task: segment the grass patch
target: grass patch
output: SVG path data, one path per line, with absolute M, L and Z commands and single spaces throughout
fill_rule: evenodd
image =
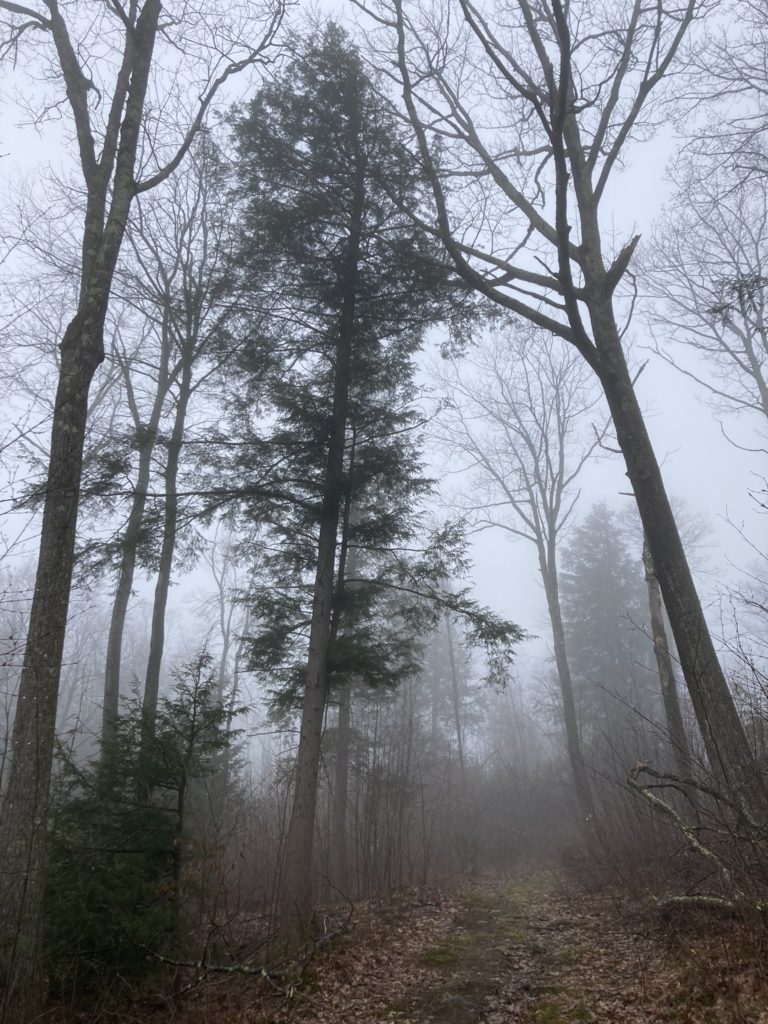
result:
M 426 950 L 421 957 L 422 963 L 427 966 L 453 966 L 460 960 L 457 951 L 449 945 L 442 944 Z
M 572 1004 L 564 1008 L 561 1001 L 554 998 L 545 998 L 540 1000 L 534 1005 L 528 1008 L 526 1018 L 526 1024 L 588 1024 L 593 1018 L 580 1000 L 568 1000 Z

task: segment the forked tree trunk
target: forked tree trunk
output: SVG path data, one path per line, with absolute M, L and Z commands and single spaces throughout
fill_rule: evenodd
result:
M 115 108 L 124 116 L 113 124 L 111 160 L 106 145 L 101 164 L 96 162 L 85 127 L 80 142 L 88 196 L 83 232 L 82 271 L 78 311 L 64 333 L 54 412 L 38 565 L 12 738 L 9 780 L 0 815 L 0 1015 L 3 1024 L 24 1024 L 40 1009 L 46 997 L 41 960 L 43 866 L 59 683 L 72 579 L 89 391 L 96 369 L 104 357 L 104 325 L 114 273 L 134 193 L 134 168 L 161 3 L 149 0 L 141 11 L 126 46 L 123 102 Z M 50 25 L 72 108 L 82 127 L 88 120 L 87 79 L 83 77 L 58 8 L 52 7 Z

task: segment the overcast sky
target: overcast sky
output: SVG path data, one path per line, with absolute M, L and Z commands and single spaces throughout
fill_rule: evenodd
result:
M 747 567 L 754 556 L 727 519 L 743 525 L 748 536 L 759 546 L 765 529 L 747 492 L 758 483 L 755 474 L 764 471 L 765 456 L 738 450 L 725 439 L 715 415 L 696 395 L 702 390 L 643 347 L 649 342 L 641 303 L 632 330 L 636 362 L 649 361 L 636 385 L 670 494 L 684 498 L 693 512 L 706 514 L 712 527 L 711 545 L 704 567 L 709 571 L 698 580 L 711 600 L 717 585 L 738 572 L 730 566 Z M 532 631 L 548 637 L 548 625 L 532 546 L 521 540 L 513 542 L 499 531 L 486 531 L 474 540 L 475 579 L 478 598 Z M 665 179 L 665 167 L 677 144 L 669 131 L 659 138 L 633 147 L 631 166 L 613 178 L 606 204 L 608 215 L 603 227 L 614 226 L 618 247 L 637 231 L 647 236 L 670 191 Z M 69 161 L 58 123 L 38 129 L 17 126 L 23 113 L 10 102 L 0 104 L 0 185 L 4 218 L 20 186 L 34 187 L 36 181 L 51 170 L 59 174 Z M 629 500 L 620 494 L 628 489 L 620 458 L 603 458 L 586 468 L 582 482 L 583 492 L 578 519 L 594 501 L 605 500 L 618 508 Z M 747 446 L 760 447 L 757 422 L 743 419 L 731 431 Z M 6 69 L 0 88 L 10 89 L 12 77 Z M 530 648 L 534 658 L 544 653 L 541 643 Z M 176 601 L 183 595 L 179 587 Z

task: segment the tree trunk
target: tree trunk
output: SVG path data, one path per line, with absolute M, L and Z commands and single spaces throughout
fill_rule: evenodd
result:
M 293 805 L 286 839 L 285 858 L 280 885 L 280 928 L 287 940 L 302 938 L 309 930 L 313 908 L 313 880 L 312 876 L 314 831 L 322 730 L 327 698 L 327 676 L 326 667 L 330 628 L 341 483 L 340 475 L 343 470 L 343 437 L 340 442 L 335 428 L 328 462 L 327 483 L 319 536 L 317 569 L 314 587 L 308 658 L 301 716 L 300 737 L 295 770 Z M 341 401 L 346 410 L 346 394 Z M 335 422 L 343 426 L 345 418 Z
M 347 823 L 349 764 L 351 740 L 351 694 L 349 685 L 345 685 L 340 688 L 338 695 L 337 739 L 332 815 L 333 870 L 334 885 L 343 894 L 347 895 L 349 884 Z
M 103 354 L 100 329 L 86 329 L 79 313 L 68 326 L 61 347 L 61 366 L 53 417 L 50 455 L 38 566 L 12 737 L 9 777 L 0 820 L 0 863 L 2 867 L 0 907 L 0 1020 L 9 1024 L 21 1024 L 38 1011 L 47 995 L 40 962 L 43 854 L 55 736 L 56 710 L 74 559 L 76 528 L 90 383 Z
M 548 559 L 540 548 L 540 569 L 544 585 L 552 633 L 556 667 L 558 678 L 568 754 L 577 799 L 581 813 L 584 830 L 588 839 L 600 838 L 600 828 L 596 813 L 591 786 L 584 758 L 569 662 L 568 661 L 559 595 L 558 579 L 554 552 L 550 550 Z
M 116 739 L 119 710 L 120 682 L 122 655 L 122 644 L 128 607 L 133 588 L 134 576 L 150 478 L 151 462 L 156 440 L 156 428 L 148 427 L 139 447 L 139 462 L 135 489 L 130 512 L 121 544 L 121 554 L 117 585 L 111 615 L 107 647 L 104 683 L 102 729 L 101 741 L 103 751 Z
M 111 181 L 91 168 L 86 176 L 88 195 L 83 233 L 82 272 L 78 308 L 61 341 L 61 359 L 52 426 L 48 472 L 37 570 L 11 745 L 9 780 L 0 815 L 0 862 L 4 874 L 0 902 L 0 1018 L 3 1024 L 23 1024 L 40 1009 L 45 999 L 41 960 L 43 847 L 47 822 L 59 684 L 72 578 L 89 392 L 97 368 L 104 357 L 104 328 L 111 287 L 133 195 L 133 171 L 160 6 L 159 0 L 149 0 L 137 20 L 131 45 L 132 76 L 124 110 L 108 215 L 104 221 Z M 68 83 L 72 67 L 62 65 Z M 54 21 L 54 33 L 58 36 L 61 23 Z
M 764 822 L 768 814 L 768 793 L 724 676 L 710 634 L 628 368 L 613 308 L 614 282 L 610 282 L 604 264 L 597 205 L 574 112 L 568 109 L 568 73 L 563 71 L 559 101 L 562 116 L 553 135 L 558 181 L 558 213 L 559 257 L 571 327 L 579 349 L 591 363 L 601 382 L 634 494 L 674 636 L 685 679 L 712 769 L 729 798 L 734 801 L 749 820 Z M 581 298 L 588 308 L 594 345 L 588 340 L 578 307 L 567 250 L 569 234 L 567 199 L 570 175 L 576 197 L 581 235 L 580 247 L 584 285 Z
M 164 475 L 165 497 L 164 526 L 154 599 L 149 653 L 145 681 L 143 708 L 145 727 L 152 734 L 154 729 L 165 637 L 165 623 L 168 597 L 171 581 L 178 526 L 178 507 L 177 484 L 180 455 L 184 437 L 187 410 L 191 393 L 192 359 L 191 355 L 185 362 L 180 381 L 179 393 L 171 436 L 168 443 L 167 458 Z
M 332 827 L 332 870 L 335 886 L 342 893 L 347 894 L 348 880 L 348 846 L 347 823 L 349 760 L 351 733 L 351 682 L 344 679 L 338 689 L 337 742 L 331 817 Z M 341 630 L 343 601 L 347 585 L 347 576 L 356 572 L 356 551 L 349 546 L 352 512 L 352 490 L 347 486 L 345 490 L 341 538 L 339 547 L 338 574 L 330 631 L 330 644 L 334 644 Z M 347 470 L 350 477 L 354 469 L 356 437 L 353 425 Z
M 127 612 L 132 590 L 151 473 L 151 465 L 164 404 L 169 390 L 169 365 L 171 341 L 167 324 L 164 320 L 156 391 L 147 423 L 142 422 L 131 384 L 129 364 L 124 364 L 123 369 L 129 401 L 139 442 L 139 457 L 136 484 L 129 515 L 120 548 L 120 564 L 109 629 L 104 680 L 101 750 L 115 741 L 119 712 L 120 680 L 122 661 L 122 645 Z
M 664 622 L 662 596 L 647 541 L 644 538 L 643 551 L 643 561 L 647 586 L 651 629 L 667 728 L 677 774 L 682 779 L 694 779 L 694 774 L 690 749 L 681 710 L 674 669 Z
M 598 351 L 597 370 L 600 377 L 640 514 L 677 647 L 683 672 L 712 769 L 726 791 L 725 795 L 735 801 L 750 820 L 764 822 L 768 811 L 765 784 L 756 759 L 751 749 L 719 662 L 690 571 L 659 467 L 645 425 L 626 362 L 611 305 L 609 301 L 591 301 L 589 307 Z
M 462 722 L 461 717 L 459 686 L 458 674 L 455 656 L 452 626 L 449 616 L 445 617 L 450 673 L 451 671 L 451 688 L 455 730 L 462 788 L 466 786 L 466 776 Z
M 289 941 L 298 939 L 308 931 L 313 909 L 313 845 L 322 730 L 327 698 L 327 662 L 334 594 L 336 552 L 343 487 L 352 347 L 354 338 L 360 252 L 365 194 L 364 167 L 360 159 L 355 170 L 355 188 L 350 214 L 350 227 L 342 284 L 343 292 L 338 331 L 328 454 L 319 529 L 318 550 L 299 742 L 295 772 L 294 797 L 285 846 L 285 860 L 281 874 L 279 893 L 281 932 Z

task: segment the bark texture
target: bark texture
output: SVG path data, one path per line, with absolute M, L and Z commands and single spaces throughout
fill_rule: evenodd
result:
M 23 1024 L 39 1011 L 47 995 L 41 962 L 42 899 L 44 847 L 55 736 L 55 720 L 73 567 L 89 391 L 95 372 L 104 356 L 104 325 L 115 268 L 135 190 L 134 169 L 161 4 L 159 0 L 147 0 L 127 35 L 112 102 L 112 113 L 100 158 L 96 156 L 88 103 L 90 80 L 82 73 L 76 50 L 57 4 L 48 5 L 51 17 L 46 29 L 50 31 L 76 126 L 86 198 L 78 311 L 68 326 L 61 343 L 61 362 L 54 411 L 38 565 L 12 739 L 9 778 L 0 816 L 0 862 L 2 866 L 0 905 L 0 1019 L 6 1024 Z
M 68 328 L 63 341 L 61 371 L 54 413 L 49 467 L 38 565 L 23 668 L 11 742 L 11 758 L 8 786 L 4 796 L 0 826 L 0 855 L 2 859 L 0 906 L 0 1019 L 9 1024 L 26 1021 L 38 1011 L 47 993 L 40 961 L 43 856 L 55 735 L 56 709 L 74 558 L 75 535 L 90 382 L 98 364 L 99 338 L 82 332 L 82 319 L 77 316 Z

